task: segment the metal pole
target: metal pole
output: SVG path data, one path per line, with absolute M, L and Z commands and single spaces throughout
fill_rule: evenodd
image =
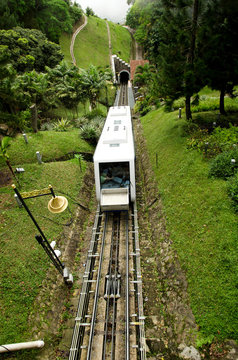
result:
M 50 245 L 50 244 L 44 234 L 37 222 L 30 211 L 20 193 L 16 187 L 14 186 L 16 185 L 12 185 L 13 188 L 20 201 L 24 207 L 34 224 L 38 230 L 43 240 L 41 244 L 44 248 L 45 250 L 47 246 L 47 253 L 50 257 L 52 261 L 52 257 L 55 259 L 54 264 L 62 275 L 63 275 L 63 272 L 64 266 L 59 259 Z M 44 242 L 44 247 L 43 245 Z M 51 253 L 51 257 L 50 255 Z
M 182 110 L 183 109 L 179 108 L 179 116 L 178 116 L 180 120 L 182 117 Z
M 49 247 L 45 241 L 42 237 L 41 235 L 36 235 L 35 237 L 38 242 L 43 248 L 47 254 L 50 258 L 52 262 L 57 269 L 63 277 L 64 273 L 64 266 L 59 259 L 56 254 L 54 250 L 49 248 Z
M 52 186 L 50 185 L 49 184 L 49 188 L 53 197 L 55 198 L 56 197 Z
M 44 163 L 42 161 L 42 156 L 38 150 L 36 153 L 38 163 L 40 164 Z
M 24 132 L 23 135 L 26 145 L 27 143 L 28 145 L 28 141 L 27 136 Z

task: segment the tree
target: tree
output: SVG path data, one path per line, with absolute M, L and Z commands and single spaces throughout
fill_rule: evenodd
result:
M 9 29 L 14 27 L 18 25 L 18 22 L 14 14 L 15 13 L 11 13 L 8 0 L 1 0 L 0 5 L 0 19 L 1 29 Z
M 38 30 L 25 29 L 18 27 L 11 30 L 0 30 L 0 45 L 3 45 L 7 47 L 6 49 L 10 55 L 9 57 L 9 61 L 17 71 L 22 73 L 26 71 L 30 71 L 34 69 L 37 71 L 44 71 L 45 66 L 54 67 L 63 59 L 63 55 L 59 46 L 58 45 L 48 41 L 46 37 L 43 33 Z
M 96 67 L 92 65 L 86 70 L 82 70 L 81 75 L 82 84 L 82 88 L 85 92 L 87 97 L 88 98 L 93 109 L 95 108 L 99 97 L 100 91 L 105 85 L 108 80 L 111 79 L 111 73 L 108 71 L 98 71 Z
M 43 73 L 38 73 L 34 70 L 28 73 L 25 73 L 19 77 L 19 83 L 21 90 L 22 94 L 24 94 L 24 98 L 28 100 L 28 104 L 31 104 L 30 108 L 32 113 L 32 127 L 35 133 L 37 131 L 38 109 L 42 104 L 46 105 L 48 97 L 46 96 L 48 88 L 48 81 L 47 74 Z
M 145 97 L 146 93 L 148 95 L 152 95 L 154 86 L 155 84 L 155 78 L 156 70 L 154 66 L 149 64 L 150 63 L 147 63 L 142 66 L 137 66 L 134 77 L 133 82 L 136 85 L 140 87 L 140 91 Z
M 238 51 L 237 47 L 238 29 L 238 6 L 236 2 L 229 1 L 228 3 L 223 0 L 213 0 L 209 2 L 204 19 L 204 22 L 200 38 L 200 56 L 203 60 L 206 66 L 205 73 L 207 84 L 212 88 L 220 91 L 220 113 L 225 115 L 224 98 L 226 92 L 232 92 L 233 87 L 238 84 Z
M 11 138 L 6 136 L 1 140 L 0 147 L 0 157 L 3 157 L 10 171 L 16 180 L 19 185 L 20 185 L 18 180 L 14 172 L 9 159 L 9 155 L 7 151 L 7 150 L 10 145 Z
M 52 1 L 47 1 L 45 5 L 42 10 L 38 12 L 37 16 L 37 20 L 40 28 L 47 36 L 50 40 L 57 43 L 59 42 L 59 38 L 62 32 L 66 32 L 70 33 L 72 30 L 72 22 L 69 11 L 69 7 L 67 3 L 63 0 L 50 0 Z
M 89 16 L 95 16 L 95 14 L 93 10 L 89 7 L 87 7 L 86 10 L 86 15 Z
M 45 33 L 51 41 L 58 42 L 62 31 L 71 32 L 72 28 L 76 21 L 78 21 L 82 15 L 82 11 L 75 2 L 72 6 L 70 1 L 60 0 L 20 0 L 22 1 L 14 0 L 1 0 L 0 9 L 0 23 L 2 29 L 10 29 L 16 26 L 21 26 L 21 27 L 38 29 Z
M 202 4 L 203 0 L 162 0 L 158 1 L 147 1 L 146 6 L 139 2 L 141 8 L 140 25 L 136 28 L 135 39 L 145 47 L 145 54 L 158 70 L 159 93 L 158 95 L 164 98 L 168 104 L 172 105 L 173 101 L 181 96 L 185 96 L 186 100 L 186 113 L 187 119 L 191 118 L 190 101 L 191 96 L 199 90 L 203 84 L 201 80 L 201 75 L 203 64 L 197 56 L 198 40 L 197 34 L 198 24 L 202 14 Z
M 82 83 L 81 76 L 77 67 L 73 65 L 74 66 L 69 66 L 66 62 L 62 62 L 62 63 L 58 65 L 53 69 L 47 68 L 49 76 L 49 80 L 55 90 L 56 96 L 63 105 L 67 108 L 73 108 L 77 110 L 77 106 L 80 101 L 84 101 L 85 93 L 82 88 Z

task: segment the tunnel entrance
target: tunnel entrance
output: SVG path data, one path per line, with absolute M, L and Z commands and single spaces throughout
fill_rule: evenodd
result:
M 129 79 L 129 72 L 125 70 L 123 71 L 121 71 L 120 74 L 120 79 L 119 79 L 121 84 L 124 83 L 128 83 Z

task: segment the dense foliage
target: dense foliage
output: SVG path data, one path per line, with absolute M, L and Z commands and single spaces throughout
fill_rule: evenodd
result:
M 57 65 L 63 58 L 60 48 L 57 44 L 50 42 L 42 32 L 38 30 L 20 28 L 19 26 L 10 30 L 0 30 L 0 44 L 1 56 L 0 61 L 10 64 L 19 73 L 21 73 L 35 69 L 37 71 L 44 71 L 45 66 L 53 67 Z
M 231 94 L 234 86 L 238 84 L 238 50 L 236 46 L 236 41 L 238 34 L 238 4 L 232 1 L 226 2 L 222 0 L 212 0 L 208 2 L 204 0 L 149 0 L 145 1 L 137 0 L 129 11 L 127 18 L 127 25 L 136 28 L 135 38 L 144 46 L 146 56 L 157 69 L 158 96 L 164 99 L 168 105 L 172 106 L 173 101 L 181 96 L 185 97 L 187 119 L 192 118 L 190 105 L 192 96 L 207 84 L 220 92 L 220 113 L 225 115 L 224 100 L 225 93 Z
M 212 176 L 220 178 L 226 179 L 232 176 L 237 172 L 238 164 L 238 151 L 236 150 L 232 150 L 230 151 L 224 152 L 216 156 L 211 162 L 209 171 L 209 175 Z
M 38 29 L 45 33 L 51 41 L 58 42 L 62 31 L 71 32 L 74 24 L 82 17 L 82 10 L 75 1 L 73 5 L 69 0 L 21 0 L 20 2 L 17 0 L 2 0 L 0 4 L 0 29 L 10 29 L 17 26 Z
M 38 115 L 42 112 L 44 117 L 49 110 L 61 105 L 68 109 L 76 109 L 79 103 L 85 103 L 88 99 L 92 108 L 95 108 L 102 90 L 107 86 L 107 80 L 111 80 L 111 73 L 92 66 L 87 70 L 80 71 L 76 66 L 68 65 L 62 61 L 62 56 L 59 46 L 48 41 L 45 36 L 40 31 L 17 28 L 13 30 L 1 30 L 0 33 L 0 59 L 1 65 L 0 79 L 1 77 L 0 94 L 1 101 L 0 110 L 0 118 L 2 122 L 6 123 L 14 129 L 22 131 L 32 125 L 35 119 L 36 126 L 39 119 Z
M 227 190 L 230 197 L 232 201 L 235 211 L 238 212 L 238 172 L 236 172 L 235 176 L 232 177 L 228 182 Z

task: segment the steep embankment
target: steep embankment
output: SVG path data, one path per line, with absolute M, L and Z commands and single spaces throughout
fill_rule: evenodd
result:
M 236 310 L 237 306 L 237 264 L 236 260 L 237 242 L 237 217 L 232 208 L 226 192 L 226 181 L 208 178 L 208 164 L 199 153 L 187 150 L 186 144 L 185 121 L 179 120 L 176 113 L 165 113 L 160 109 L 146 115 L 142 120 L 144 132 L 154 173 L 150 175 L 156 178 L 158 186 L 158 195 L 163 204 L 163 212 L 166 217 L 166 227 L 172 241 L 172 247 L 177 252 L 179 261 L 187 279 L 188 285 L 188 291 L 191 307 L 200 331 L 197 345 L 209 344 L 217 340 L 223 340 L 229 338 L 237 339 L 238 319 Z M 172 292 L 170 285 L 171 278 L 169 275 L 167 282 L 161 282 L 161 293 L 166 306 Z M 160 259 L 164 251 L 163 243 L 167 237 L 160 239 L 158 237 L 154 250 Z M 153 204 L 148 204 L 148 210 L 151 210 Z M 169 257 L 168 262 L 173 261 Z M 210 351 L 214 351 L 214 346 Z

